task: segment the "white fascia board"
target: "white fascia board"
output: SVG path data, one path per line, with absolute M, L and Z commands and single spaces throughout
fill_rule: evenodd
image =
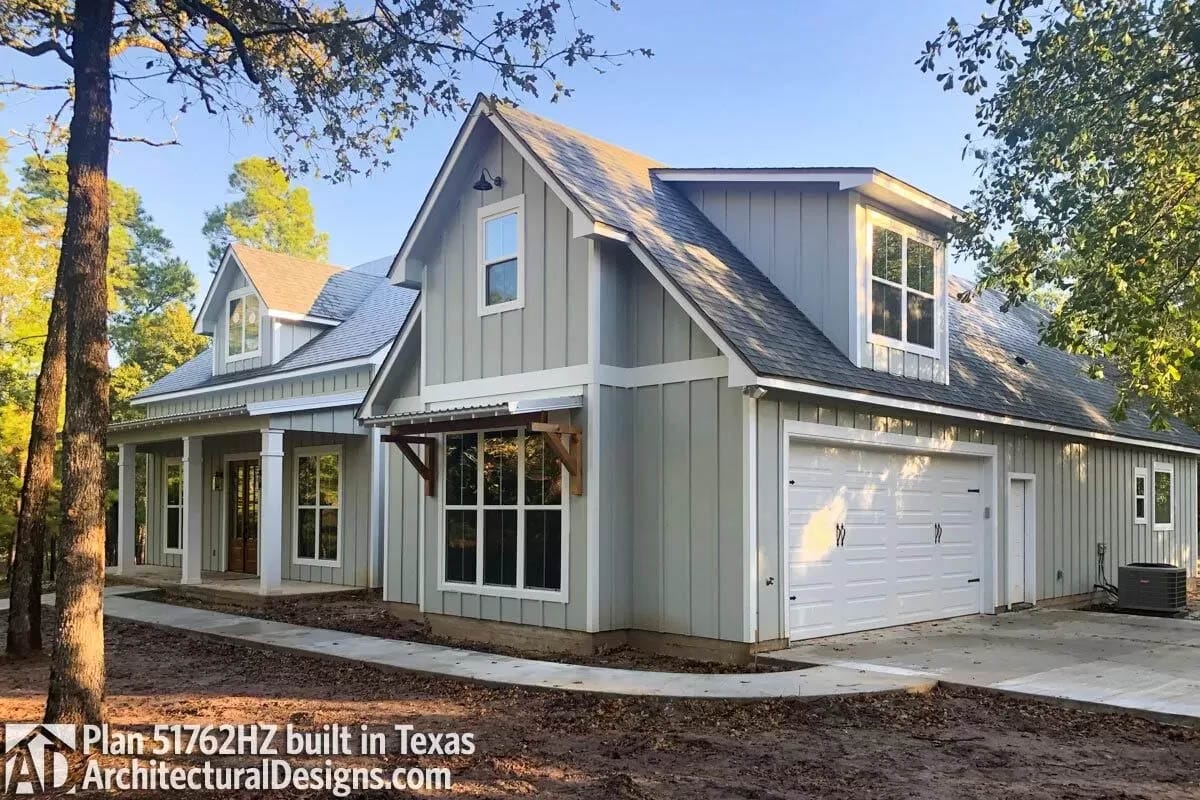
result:
M 638 367 L 618 367 L 610 365 L 600 365 L 597 369 L 597 382 L 602 385 L 620 388 L 631 388 L 727 377 L 729 373 L 728 366 L 728 359 L 722 355 L 706 358 L 669 362 Z
M 266 415 L 342 407 L 361 403 L 365 393 L 361 391 L 322 395 L 306 396 L 277 400 L 247 403 L 246 407 L 248 415 L 255 416 Z
M 755 384 L 771 389 L 777 389 L 819 397 L 830 398 L 983 423 L 1034 430 L 1075 438 L 1088 439 L 1143 448 L 1183 453 L 1200 456 L 1200 449 L 1186 446 L 1086 430 L 1062 425 L 1034 421 L 998 414 L 968 410 L 929 402 L 909 400 L 893 396 L 881 395 L 795 380 L 759 377 Z
M 381 353 L 386 352 L 386 348 L 379 348 L 375 353 L 367 357 L 331 362 L 311 367 L 279 372 L 252 378 L 207 386 L 199 389 L 192 389 L 153 395 L 142 398 L 136 398 L 130 401 L 131 405 L 140 405 L 174 399 L 204 395 L 247 386 L 260 385 L 312 375 L 321 374 L 357 367 L 377 364 Z
M 292 312 L 272 310 L 268 309 L 266 316 L 273 318 L 287 321 L 300 322 L 335 327 L 340 324 L 340 320 Z
M 388 272 L 388 280 L 394 284 L 403 280 L 403 276 L 397 278 L 397 269 L 403 267 L 411 253 L 413 247 L 431 213 L 440 198 L 449 177 L 482 114 L 483 101 L 481 96 L 476 100 L 458 133 L 429 190 Z

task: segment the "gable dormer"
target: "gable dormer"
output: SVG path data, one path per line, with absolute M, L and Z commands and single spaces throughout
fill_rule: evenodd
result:
M 279 363 L 308 342 L 342 322 L 383 279 L 380 275 L 292 257 L 235 244 L 227 249 L 197 316 L 195 330 L 212 338 L 212 369 L 214 375 L 251 370 Z
M 927 381 L 948 383 L 948 324 L 945 236 L 958 209 L 876 169 L 790 168 L 786 169 L 660 169 L 655 175 L 673 184 L 716 225 L 855 366 Z

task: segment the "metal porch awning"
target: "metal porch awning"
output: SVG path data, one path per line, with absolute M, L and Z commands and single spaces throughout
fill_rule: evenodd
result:
M 547 412 L 583 407 L 583 396 L 573 395 L 564 397 L 530 398 L 500 403 L 468 405 L 364 419 L 362 423 L 390 427 L 389 433 L 380 439 L 395 444 L 424 480 L 427 496 L 435 496 L 437 477 L 437 440 L 432 434 L 477 430 L 483 425 L 498 428 L 524 428 L 534 434 L 543 436 L 547 445 L 560 460 L 571 476 L 570 487 L 573 495 L 583 494 L 582 432 L 577 428 L 548 422 Z M 422 447 L 424 457 L 419 456 L 413 447 Z
M 248 416 L 248 411 L 245 405 L 236 406 L 192 412 L 152 417 L 113 423 L 109 423 L 107 430 L 111 432 L 123 432 L 143 430 L 152 428 L 181 423 L 204 421 L 234 417 Z

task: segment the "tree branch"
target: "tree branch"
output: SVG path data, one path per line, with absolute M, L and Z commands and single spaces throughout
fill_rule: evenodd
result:
M 49 53 L 55 53 L 62 62 L 69 66 L 74 66 L 74 61 L 63 45 L 56 40 L 48 40 L 32 45 L 17 41 L 7 41 L 3 43 L 16 50 L 32 57 L 37 57 Z
M 134 143 L 143 144 L 148 146 L 157 147 L 177 146 L 181 144 L 177 139 L 165 140 L 154 140 L 144 137 L 128 137 L 112 135 L 108 138 L 113 142 Z
M 48 85 L 32 84 L 14 80 L 4 80 L 0 82 L 0 91 L 14 91 L 18 90 L 41 91 L 70 91 L 72 88 L 71 84 L 54 84 Z

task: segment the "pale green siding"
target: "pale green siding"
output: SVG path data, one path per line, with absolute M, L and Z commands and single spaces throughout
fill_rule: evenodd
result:
M 573 237 L 568 209 L 508 144 L 494 135 L 470 168 L 457 171 L 464 183 L 447 190 L 460 198 L 436 236 L 439 244 L 426 259 L 422 288 L 426 330 L 426 382 L 432 385 L 576 365 L 587 362 L 588 241 Z M 479 317 L 478 309 L 477 217 L 479 207 L 524 194 L 525 308 Z M 472 191 L 470 184 L 484 167 L 504 178 L 504 185 L 487 192 Z
M 1036 476 L 1037 598 L 1044 600 L 1088 593 L 1097 581 L 1096 546 L 1099 541 L 1108 545 L 1108 578 L 1114 580 L 1117 566 L 1134 560 L 1177 563 L 1194 573 L 1197 536 L 1197 462 L 1194 456 L 1090 440 L 1076 440 L 1036 431 L 995 426 L 958 424 L 943 417 L 889 413 L 885 409 L 816 403 L 804 398 L 773 393 L 758 402 L 757 462 L 758 478 L 758 639 L 768 640 L 788 635 L 780 618 L 780 553 L 787 528 L 780 518 L 782 506 L 783 421 L 792 420 L 996 445 L 998 449 L 999 495 L 994 501 L 999 559 L 995 572 L 1002 602 L 1005 586 L 1008 473 L 1031 473 Z M 1155 461 L 1173 464 L 1175 477 L 1175 528 L 1157 533 L 1148 525 L 1134 525 L 1132 484 L 1134 467 L 1143 465 L 1150 471 Z
M 207 392 L 201 395 L 150 402 L 144 405 L 147 417 L 166 416 L 239 406 L 248 403 L 367 390 L 371 380 L 372 366 L 363 366 L 324 374 L 305 376 L 288 380 L 285 375 L 276 381 L 218 391 Z

